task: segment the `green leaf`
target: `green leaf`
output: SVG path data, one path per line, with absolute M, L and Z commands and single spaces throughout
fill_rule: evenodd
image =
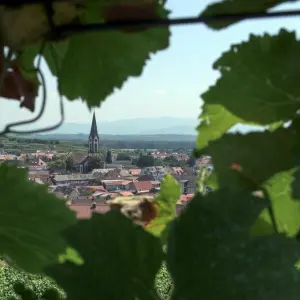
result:
M 118 31 L 96 32 L 73 36 L 70 40 L 68 49 L 63 60 L 59 80 L 59 86 L 60 92 L 70 100 L 81 98 L 86 101 L 89 107 L 97 106 L 108 96 L 113 93 L 116 88 L 121 88 L 126 80 L 130 77 L 136 77 L 141 75 L 146 62 L 150 58 L 150 54 L 155 53 L 168 47 L 170 32 L 168 28 L 154 28 L 128 34 L 123 32 Z M 84 17 L 83 23 L 89 23 L 95 20 L 95 8 L 88 10 Z M 164 16 L 168 15 L 167 11 L 164 11 Z M 99 13 L 99 21 L 101 21 L 100 11 Z
M 250 230 L 250 235 L 253 236 L 268 236 L 277 233 L 277 232 L 275 229 L 269 214 L 269 210 L 267 209 L 265 209 L 261 214 L 257 220 L 253 225 Z
M 209 104 L 209 99 L 206 98 L 206 94 L 209 94 L 210 90 L 207 93 L 202 95 L 202 98 L 204 102 L 203 110 L 200 116 L 200 124 L 197 128 L 198 134 L 196 141 L 196 148 L 201 149 L 208 145 L 209 141 L 215 140 L 219 138 L 233 126 L 238 123 L 243 123 L 243 120 L 239 118 L 232 114 L 221 105 Z
M 278 235 L 267 237 L 249 237 L 249 230 L 259 214 L 266 204 L 263 200 L 243 193 L 237 194 L 232 194 L 225 190 L 221 190 L 203 197 L 199 196 L 194 199 L 174 222 L 173 232 L 169 237 L 167 263 L 174 281 L 174 290 L 171 300 L 180 299 L 191 300 L 198 299 L 201 294 L 201 299 L 220 299 L 220 294 L 223 299 L 239 300 L 244 299 L 249 300 L 258 299 L 295 300 L 299 298 L 300 288 L 300 273 L 295 269 L 295 264 L 299 256 L 300 245 L 297 241 Z
M 294 0 L 276 0 L 268 1 L 264 0 L 260 1 L 242 0 L 224 0 L 219 2 L 208 5 L 206 9 L 201 13 L 201 16 L 210 16 L 222 14 L 237 14 L 246 13 L 263 12 L 267 11 L 271 8 L 283 3 L 287 2 L 291 2 Z M 242 20 L 242 19 L 238 20 L 231 20 L 213 21 L 209 21 L 205 23 L 212 29 L 223 29 L 233 24 Z
M 34 68 L 34 61 L 37 56 L 42 52 L 42 56 L 46 61 L 50 70 L 54 76 L 58 76 L 61 66 L 63 60 L 66 52 L 68 48 L 68 40 L 60 42 L 47 42 L 43 49 L 42 46 L 43 42 L 38 43 L 24 47 L 23 51 L 19 54 L 18 59 L 19 64 L 24 70 L 28 72 Z
M 45 59 L 47 63 L 49 68 L 54 76 L 59 76 L 60 74 L 61 66 L 69 45 L 69 41 L 67 39 L 66 41 L 58 42 L 47 43 L 43 52 L 43 56 Z
M 92 300 L 97 299 L 109 300 L 114 299 L 156 299 L 157 295 L 154 289 L 154 283 L 155 277 L 161 265 L 163 254 L 160 240 L 149 233 L 145 232 L 140 226 L 133 224 L 131 220 L 116 211 L 111 211 L 104 215 L 94 214 L 90 220 L 82 220 L 72 227 L 65 231 L 65 235 L 70 245 L 77 250 L 79 254 L 84 260 L 84 264 L 78 265 L 68 262 L 51 266 L 46 269 L 46 273 L 53 277 L 58 283 L 67 293 L 69 299 L 79 300 L 86 299 Z
M 299 200 L 300 196 L 300 170 L 299 168 L 295 171 L 294 175 L 294 179 L 292 183 L 292 194 L 294 198 L 298 198 Z
M 199 135 L 197 141 L 197 148 L 201 148 L 207 145 L 210 140 L 214 140 L 220 137 L 233 126 L 238 123 L 263 126 L 277 124 L 280 122 L 289 120 L 295 116 L 297 111 L 300 107 L 300 90 L 297 83 L 294 79 L 300 75 L 300 66 L 297 59 L 300 49 L 300 42 L 296 40 L 295 32 L 289 32 L 282 29 L 278 35 L 271 36 L 267 34 L 260 36 L 251 35 L 248 41 L 232 46 L 230 50 L 224 53 L 214 64 L 214 69 L 220 71 L 221 75 L 214 86 L 210 87 L 202 96 L 204 102 L 203 109 L 203 114 L 200 116 L 201 124 L 198 129 Z
M 269 125 L 268 128 L 269 131 L 274 131 L 278 129 L 279 128 L 283 127 L 284 123 L 283 121 L 280 121 L 276 122 L 272 124 Z
M 155 205 L 156 203 L 158 213 L 155 219 L 154 219 L 146 226 L 147 230 L 156 236 L 161 236 L 162 240 L 166 240 L 167 236 L 167 226 L 169 222 L 173 220 L 176 216 L 176 203 L 180 196 L 181 192 L 181 188 L 178 182 L 174 178 L 174 177 L 170 175 L 166 175 L 161 183 L 160 191 L 156 198 Z
M 300 228 L 300 202 L 293 198 L 292 193 L 292 185 L 293 177 L 295 169 L 279 173 L 275 175 L 267 181 L 264 185 L 269 195 L 274 212 L 278 229 L 289 236 L 296 236 Z
M 80 256 L 75 249 L 71 248 L 68 247 L 64 253 L 59 256 L 59 262 L 62 263 L 67 262 L 65 261 L 70 261 L 74 263 L 79 265 L 84 263 L 83 259 Z
M 205 181 L 204 184 L 204 185 L 208 186 L 214 190 L 220 189 L 219 188 L 218 179 L 217 175 L 215 171 L 212 171 L 208 176 Z
M 1 214 L 0 221 L 0 253 L 4 254 L 6 258 L 10 259 L 20 267 L 31 272 L 40 272 L 45 265 L 57 261 L 58 255 L 64 251 L 66 247 L 66 243 L 60 234 L 61 230 L 65 229 L 76 221 L 75 214 L 69 210 L 64 201 L 47 192 L 47 187 L 28 182 L 26 169 L 18 169 L 12 166 L 5 164 L 1 164 L 0 169 L 0 188 L 1 192 L 0 209 Z
M 203 149 L 203 153 L 212 156 L 214 166 L 214 170 L 218 179 L 218 184 L 221 188 L 226 186 L 232 189 L 248 189 L 252 191 L 256 190 L 268 179 L 278 172 L 288 170 L 294 167 L 294 161 L 293 156 L 297 139 L 296 131 L 292 128 L 281 128 L 272 132 L 267 131 L 263 132 L 255 132 L 244 135 L 240 134 L 226 134 L 220 139 L 209 144 L 207 148 Z M 240 165 L 240 171 L 232 169 L 234 164 Z

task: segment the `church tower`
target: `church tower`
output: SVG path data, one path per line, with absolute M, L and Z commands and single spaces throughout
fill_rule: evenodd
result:
M 90 132 L 88 144 L 89 146 L 88 154 L 90 155 L 95 154 L 99 152 L 99 137 L 98 133 L 96 120 L 95 113 L 94 111 L 93 116 L 92 123 Z

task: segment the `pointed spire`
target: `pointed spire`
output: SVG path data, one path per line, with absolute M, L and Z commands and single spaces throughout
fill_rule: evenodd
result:
M 98 135 L 97 125 L 96 121 L 95 112 L 93 114 L 92 124 L 91 126 L 90 137 L 97 137 Z

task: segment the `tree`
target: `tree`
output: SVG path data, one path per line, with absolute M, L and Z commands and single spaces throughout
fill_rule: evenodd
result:
M 127 153 L 121 152 L 122 153 L 118 153 L 117 156 L 117 160 L 126 160 L 130 161 L 131 159 L 131 158 Z
M 52 160 L 50 159 L 45 155 L 40 157 L 42 161 L 43 160 L 45 162 L 49 162 Z
M 52 161 L 55 161 L 59 159 L 59 156 L 55 155 L 52 156 Z
M 88 164 L 88 168 L 91 172 L 94 169 L 100 169 L 104 168 L 104 161 L 103 157 L 99 152 L 99 154 L 95 156 L 91 156 L 90 159 L 89 163 Z
M 29 154 L 26 154 L 24 159 L 24 163 L 28 165 L 32 162 L 31 161 Z
M 49 162 L 48 165 L 51 169 L 51 170 L 55 172 L 56 171 L 65 171 L 66 169 L 66 160 L 61 158 L 59 159 L 58 159 L 54 161 Z
M 66 165 L 66 170 L 69 171 L 74 171 L 75 169 L 74 161 L 72 156 L 70 154 L 66 159 L 65 161 Z
M 173 155 L 171 155 L 166 157 L 165 156 L 164 161 L 170 163 L 174 163 L 178 162 L 178 159 Z
M 196 158 L 192 155 L 191 155 L 188 160 L 187 163 L 189 167 L 194 167 L 196 163 Z
M 143 155 L 141 156 L 140 156 L 136 164 L 138 167 L 142 168 L 152 166 L 154 165 L 154 157 L 151 155 Z
M 112 155 L 111 150 L 107 150 L 106 158 L 105 161 L 107 164 L 111 164 L 112 162 Z

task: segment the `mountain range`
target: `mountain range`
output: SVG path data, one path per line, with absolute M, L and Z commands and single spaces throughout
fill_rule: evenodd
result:
M 196 135 L 196 127 L 198 123 L 196 119 L 187 118 L 160 117 L 162 118 L 139 118 L 123 120 L 111 121 L 107 121 L 97 122 L 98 131 L 99 135 L 148 135 L 165 134 L 188 135 Z M 64 123 L 61 127 L 50 133 L 59 134 L 89 134 L 91 126 L 91 124 L 85 123 L 81 124 L 77 123 Z

